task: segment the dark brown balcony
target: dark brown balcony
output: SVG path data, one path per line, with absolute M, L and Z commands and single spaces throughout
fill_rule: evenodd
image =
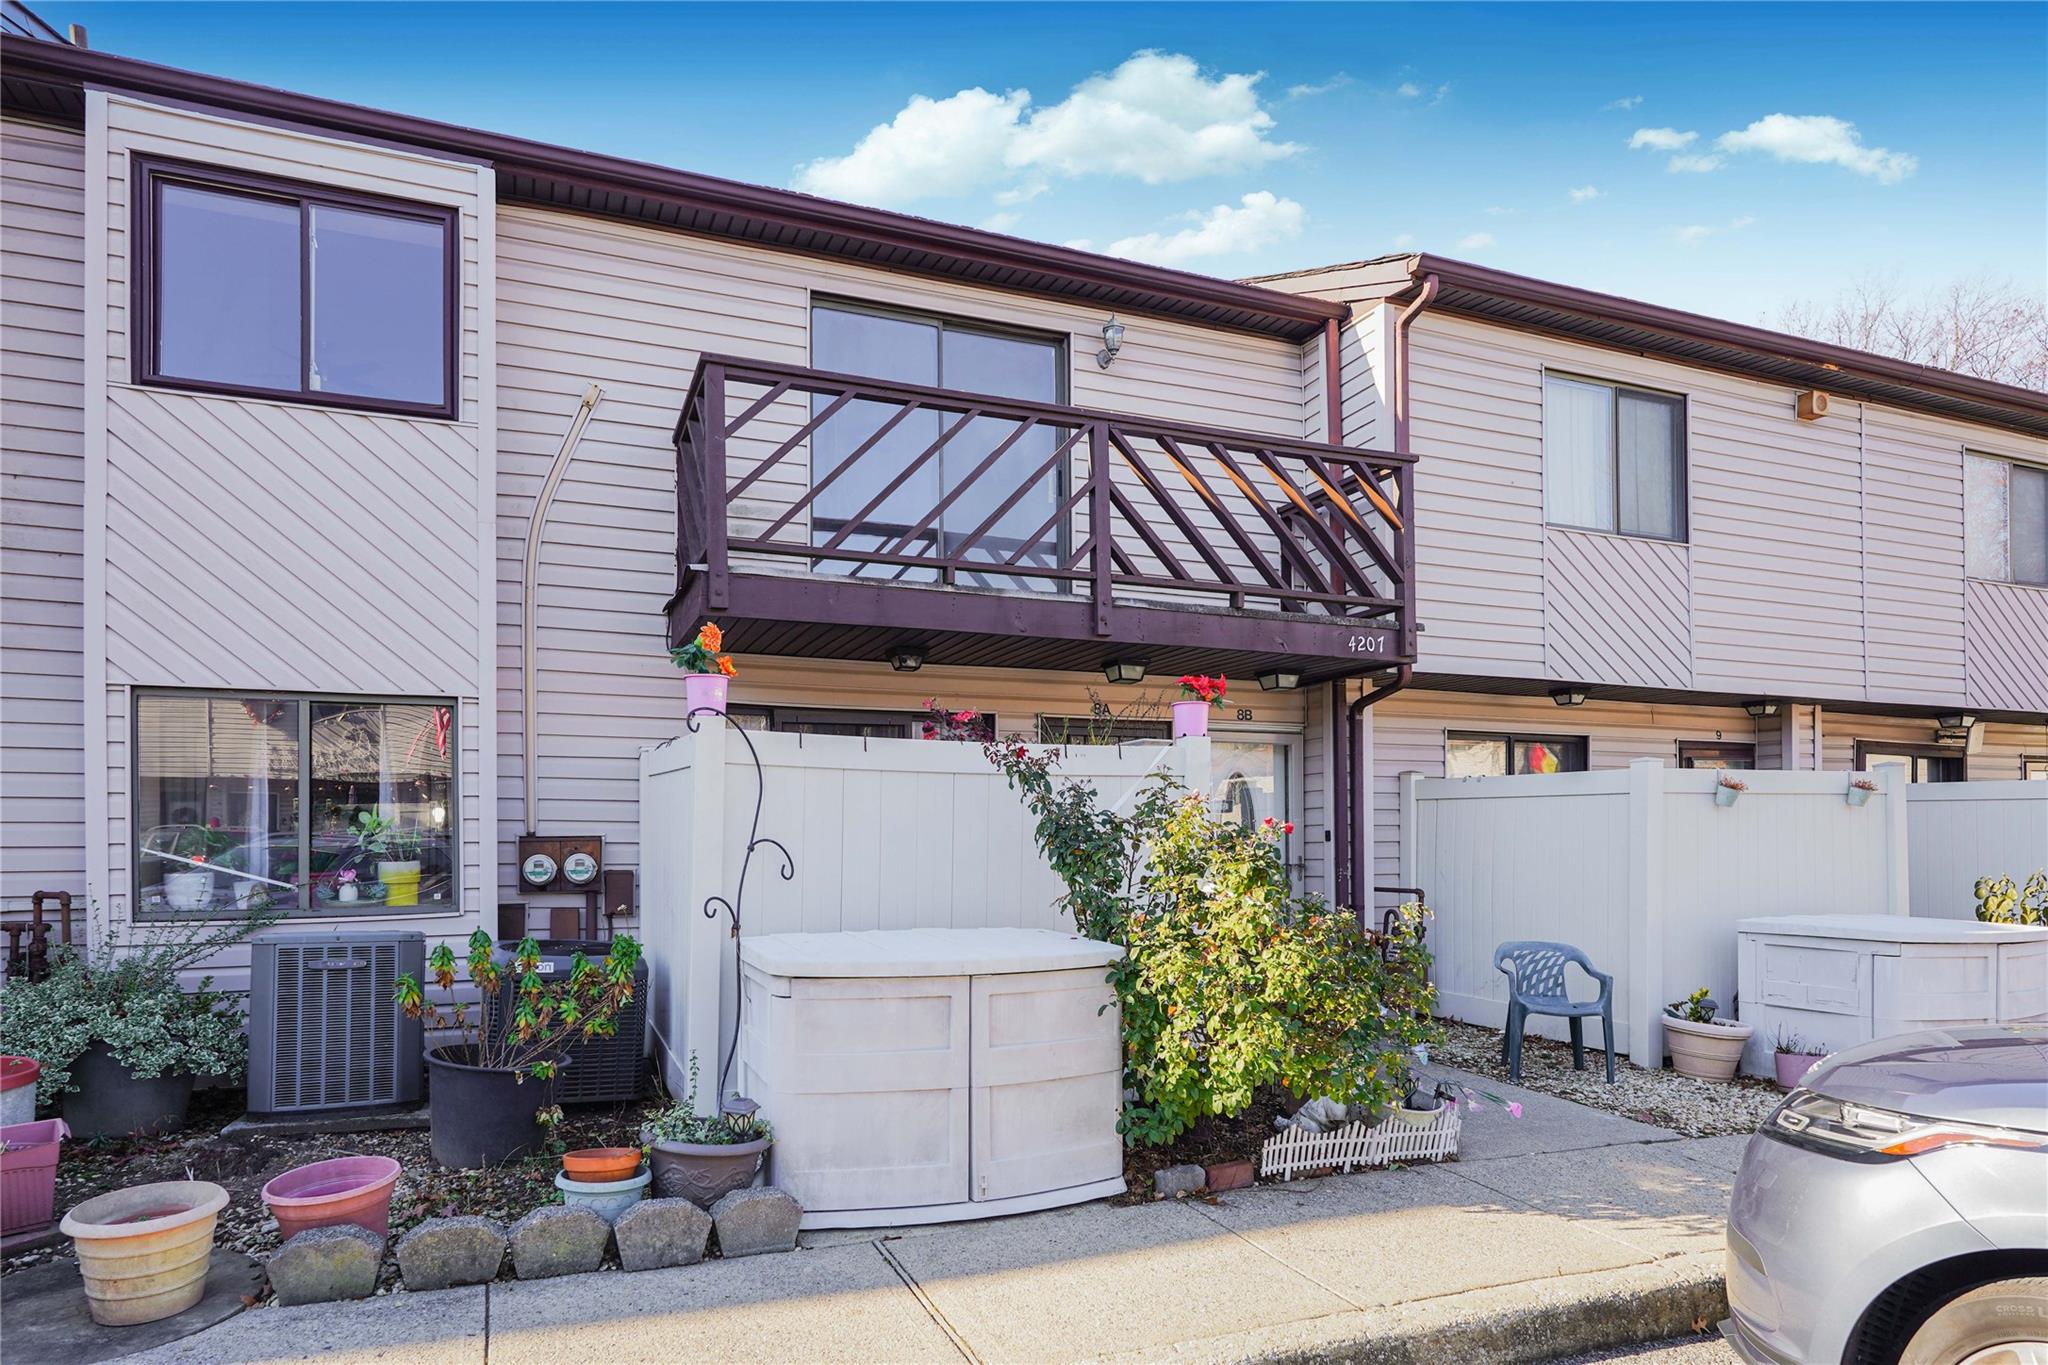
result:
M 720 622 L 730 651 L 877 661 L 914 647 L 931 663 L 1092 671 L 1113 657 L 1144 659 L 1155 675 L 1295 671 L 1306 683 L 1413 661 L 1415 649 L 1411 458 L 1156 419 L 885 382 L 720 356 L 701 360 L 676 430 L 678 457 L 678 588 L 668 605 L 668 637 L 679 644 L 706 619 Z

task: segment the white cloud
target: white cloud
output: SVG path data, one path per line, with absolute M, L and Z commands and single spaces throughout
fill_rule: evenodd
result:
M 1432 104 L 1439 103 L 1445 99 L 1451 91 L 1452 87 L 1448 82 L 1436 87 L 1430 102 Z
M 1399 96 L 1405 98 L 1418 98 L 1423 92 L 1422 87 L 1410 80 L 1399 85 L 1394 92 Z
M 1084 251 L 1094 251 L 1094 244 L 1091 238 L 1076 238 L 1064 241 L 1062 245 L 1070 249 Z
M 1631 110 L 1643 103 L 1643 96 L 1638 95 L 1614 99 L 1602 107 L 1606 110 L 1617 110 L 1624 111 Z
M 1730 230 L 1740 230 L 1753 224 L 1758 220 L 1752 215 L 1744 215 L 1731 221 L 1729 225 Z
M 1896 183 L 1917 170 L 1917 158 L 1912 154 L 1864 145 L 1854 124 L 1825 115 L 1794 116 L 1776 112 L 1750 124 L 1747 128 L 1722 134 L 1715 146 L 1729 153 L 1754 151 L 1768 154 L 1781 161 L 1814 164 L 1833 164 L 1887 184 Z
M 1107 248 L 1108 254 L 1173 266 L 1197 258 L 1246 252 L 1297 236 L 1306 217 L 1302 204 L 1266 191 L 1245 194 L 1238 205 L 1219 204 L 1205 212 L 1191 212 L 1184 216 L 1192 225 L 1170 234 L 1147 233 L 1116 240 Z
M 1682 154 L 1671 157 L 1667 163 L 1667 171 L 1671 173 L 1709 173 L 1720 168 L 1724 163 L 1724 158 L 1716 154 Z
M 1602 192 L 1595 186 L 1589 184 L 1569 189 L 1568 194 L 1570 201 L 1574 203 L 1584 203 L 1602 197 Z
M 817 159 L 797 169 L 794 186 L 809 193 L 874 204 L 897 204 L 935 193 L 961 192 L 998 180 L 1009 173 L 1005 161 L 1030 98 L 1028 90 L 1013 90 L 999 96 L 977 86 L 937 101 L 918 94 L 889 122 L 871 129 L 845 157 Z
M 1010 207 L 1027 203 L 1050 191 L 1051 186 L 1046 182 L 1041 180 L 1030 182 L 998 192 L 994 195 L 994 202 L 1000 206 Z
M 1674 230 L 1674 238 L 1680 245 L 1697 246 L 1710 237 L 1724 233 L 1741 231 L 1756 222 L 1754 215 L 1745 215 L 1736 218 L 1724 225 L 1687 225 Z
M 846 156 L 819 158 L 797 168 L 793 182 L 801 190 L 869 203 L 894 204 L 967 190 L 1021 176 L 1029 178 L 1011 192 L 1030 198 L 1051 175 L 1116 174 L 1155 184 L 1247 169 L 1292 156 L 1302 148 L 1270 137 L 1275 122 L 1262 106 L 1256 88 L 1263 73 L 1207 75 L 1186 55 L 1143 50 L 1108 72 L 1091 75 L 1056 104 L 1034 107 L 1027 89 L 997 95 L 977 87 L 938 100 L 915 95 L 893 119 L 872 129 Z
M 1022 219 L 1019 214 L 1007 211 L 1000 211 L 988 216 L 979 225 L 982 229 L 997 232 L 1009 232 Z
M 1492 247 L 1495 243 L 1494 234 L 1487 232 L 1477 232 L 1466 235 L 1457 242 L 1458 249 L 1472 251 L 1481 250 Z
M 1396 235 L 1393 241 L 1393 246 L 1397 249 L 1405 249 L 1413 245 L 1416 240 L 1414 234 L 1405 232 Z
M 1352 78 L 1348 74 L 1340 72 L 1323 82 L 1299 84 L 1289 87 L 1286 93 L 1289 99 L 1308 98 L 1332 92 L 1353 84 Z
M 1496 205 L 1487 207 L 1484 211 L 1488 216 L 1502 217 L 1518 215 L 1520 210 L 1516 208 Z
M 1641 128 L 1635 131 L 1627 145 L 1632 149 L 1649 149 L 1663 151 L 1672 151 L 1688 146 L 1699 137 L 1696 131 L 1681 131 L 1667 127 L 1657 128 Z

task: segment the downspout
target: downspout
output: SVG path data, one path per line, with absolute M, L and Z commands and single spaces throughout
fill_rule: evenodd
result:
M 547 515 L 558 488 L 603 390 L 593 383 L 588 386 L 571 421 L 534 504 L 527 533 L 522 588 L 521 634 L 521 669 L 523 724 L 523 809 L 527 834 L 537 833 L 537 728 L 536 635 L 537 585 L 541 551 Z
M 1323 366 L 1325 373 L 1325 443 L 1331 445 L 1343 445 L 1340 357 L 1340 324 L 1337 318 L 1326 319 L 1323 336 Z
M 1345 748 L 1348 780 L 1340 802 L 1343 824 L 1339 835 L 1348 857 L 1347 880 L 1363 926 L 1369 920 L 1371 885 L 1369 844 L 1364 835 L 1364 816 L 1374 775 L 1363 772 L 1362 722 L 1366 710 L 1410 686 L 1414 673 L 1413 664 L 1402 664 L 1390 682 L 1352 700 L 1344 715 L 1341 742 Z M 1435 299 L 1441 283 L 1433 272 L 1423 279 L 1419 293 L 1396 315 L 1394 326 L 1394 449 L 1408 450 L 1410 422 L 1409 329 L 1413 322 Z M 1414 481 L 1408 481 L 1409 503 L 1399 509 L 1409 530 L 1404 534 L 1406 579 L 1404 594 L 1407 618 L 1412 624 L 1415 605 L 1415 558 L 1413 549 Z M 1341 697 L 1345 682 L 1336 683 L 1336 696 Z

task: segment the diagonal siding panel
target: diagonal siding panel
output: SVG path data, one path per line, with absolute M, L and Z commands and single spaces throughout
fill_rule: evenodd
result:
M 1973 707 L 2002 710 L 2048 712 L 2048 589 L 1974 580 L 1966 588 L 1966 702 Z
M 1691 619 L 1686 545 L 1552 529 L 1546 535 L 1545 581 L 1546 671 L 1552 678 L 1623 685 L 1686 688 L 1692 686 Z

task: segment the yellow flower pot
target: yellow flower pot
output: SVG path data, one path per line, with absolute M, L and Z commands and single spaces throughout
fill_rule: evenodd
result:
M 225 1189 L 208 1181 L 156 1182 L 99 1195 L 72 1208 L 60 1223 L 62 1233 L 73 1238 L 90 1314 L 95 1322 L 107 1326 L 127 1326 L 161 1320 L 191 1308 L 203 1298 L 218 1213 L 230 1201 Z
M 418 860 L 403 861 L 382 861 L 378 863 L 378 879 L 387 891 L 385 903 L 390 906 L 417 906 L 422 868 Z

